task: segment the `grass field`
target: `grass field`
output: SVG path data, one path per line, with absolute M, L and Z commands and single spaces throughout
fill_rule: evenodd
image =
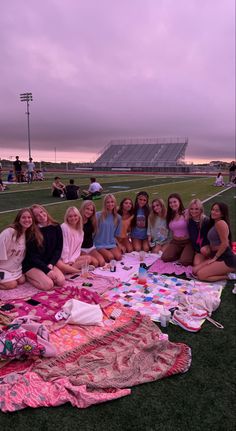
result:
M 225 326 L 222 331 L 206 321 L 198 334 L 189 333 L 176 326 L 169 326 L 167 332 L 171 341 L 188 343 L 192 350 L 192 364 L 190 369 L 185 375 L 178 375 L 162 380 L 132 388 L 132 395 L 112 402 L 91 407 L 80 411 L 68 404 L 54 408 L 27 409 L 15 413 L 7 414 L 0 413 L 0 431 L 6 431 L 13 429 L 19 431 L 30 431 L 34 430 L 45 431 L 69 431 L 73 430 L 90 431 L 201 431 L 232 431 L 236 429 L 235 412 L 235 386 L 236 370 L 235 366 L 236 350 L 236 340 L 235 297 L 232 293 L 233 281 L 228 281 L 223 293 L 221 306 L 214 314 L 213 318 Z M 236 240 L 235 220 L 235 189 L 219 190 L 212 186 L 213 178 L 142 176 L 106 176 L 97 177 L 104 187 L 105 191 L 114 193 L 118 201 L 125 196 L 135 197 L 138 190 L 147 190 L 152 200 L 157 195 L 166 199 L 170 192 L 180 192 L 186 206 L 193 197 L 198 197 L 203 200 L 209 199 L 204 205 L 207 214 L 213 201 L 220 200 L 226 202 L 229 206 L 234 240 Z M 81 201 L 67 202 L 51 197 L 50 190 L 52 176 L 48 176 L 47 181 L 41 184 L 11 186 L 11 190 L 0 195 L 0 211 L 11 211 L 0 215 L 0 230 L 13 220 L 16 209 L 36 203 L 48 204 L 47 209 L 58 221 L 62 221 L 65 209 L 75 203 L 79 208 Z M 75 180 L 83 188 L 88 185 L 88 175 L 76 175 Z M 96 200 L 96 206 L 100 210 L 102 200 Z M 68 182 L 68 176 L 60 175 L 63 181 Z M 220 196 L 211 197 L 218 192 Z
M 119 203 L 124 196 L 129 196 L 134 199 L 138 191 L 145 190 L 150 194 L 150 201 L 156 197 L 161 197 L 166 201 L 169 194 L 173 192 L 178 192 L 182 197 L 185 205 L 188 205 L 191 199 L 197 197 L 204 201 L 208 199 L 205 205 L 205 210 L 207 214 L 214 200 L 221 200 L 228 204 L 230 211 L 231 224 L 234 240 L 236 237 L 236 228 L 235 224 L 236 216 L 234 195 L 236 194 L 236 190 L 232 188 L 228 190 L 224 189 L 220 190 L 212 186 L 213 181 L 212 177 L 198 177 L 184 176 L 168 177 L 153 175 L 97 175 L 98 181 L 104 186 L 104 193 L 113 193 Z M 51 197 L 51 185 L 54 174 L 48 174 L 46 179 L 43 183 L 38 182 L 28 185 L 29 184 L 10 185 L 8 190 L 0 194 L 0 231 L 13 220 L 17 209 L 29 206 L 35 203 L 46 205 L 48 210 L 58 221 L 62 222 L 66 207 L 73 205 L 80 206 L 81 200 L 70 202 Z M 74 174 L 75 183 L 80 185 L 81 189 L 88 188 L 89 180 L 89 176 L 81 174 Z M 71 175 L 63 174 L 61 177 L 62 181 L 67 184 Z M 98 210 L 101 208 L 102 200 L 96 200 L 96 206 Z M 215 193 L 221 193 L 217 197 L 210 199 Z

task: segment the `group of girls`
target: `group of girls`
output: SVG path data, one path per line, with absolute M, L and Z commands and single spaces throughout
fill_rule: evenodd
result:
M 214 203 L 211 209 L 210 218 L 205 215 L 201 201 L 197 199 L 192 200 L 186 210 L 179 194 L 173 193 L 168 197 L 167 209 L 163 200 L 159 198 L 155 198 L 149 207 L 149 196 L 145 191 L 141 191 L 137 194 L 134 204 L 130 198 L 124 198 L 118 207 L 114 195 L 108 194 L 104 197 L 102 210 L 97 212 L 93 201 L 87 200 L 82 203 L 80 210 L 75 207 L 69 207 L 66 211 L 62 225 L 53 219 L 44 207 L 35 204 L 29 209 L 20 210 L 15 219 L 14 223 L 0 234 L 0 289 L 11 289 L 27 280 L 36 287 L 42 290 L 51 290 L 55 285 L 60 286 L 64 283 L 65 275 L 76 273 L 84 265 L 103 266 L 112 259 L 121 260 L 122 253 L 142 250 L 146 252 L 162 253 L 162 261 L 167 262 L 177 261 L 183 265 L 193 265 L 193 274 L 200 280 L 212 281 L 225 279 L 227 274 L 236 270 L 236 257 L 231 250 L 231 236 L 227 204 L 219 203 Z

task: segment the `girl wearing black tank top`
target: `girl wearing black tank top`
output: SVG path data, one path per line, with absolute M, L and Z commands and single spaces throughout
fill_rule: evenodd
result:
M 103 257 L 96 249 L 93 243 L 93 239 L 97 229 L 96 212 L 96 208 L 94 202 L 89 200 L 87 200 L 82 203 L 80 210 L 80 213 L 82 217 L 83 223 L 84 234 L 84 238 L 81 249 L 81 254 L 89 254 L 92 258 L 91 264 L 95 266 L 105 266 L 105 261 Z
M 206 281 L 215 281 L 227 279 L 228 274 L 236 271 L 236 255 L 232 252 L 231 245 L 231 236 L 229 218 L 228 206 L 221 202 L 215 202 L 211 208 L 210 221 L 208 234 L 209 246 L 205 246 L 206 256 L 208 253 L 208 259 L 200 264 L 193 267 L 193 274 L 195 274 L 199 280 Z

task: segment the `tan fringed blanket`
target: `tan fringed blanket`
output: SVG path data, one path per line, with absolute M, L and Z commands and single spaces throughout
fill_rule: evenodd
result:
M 58 356 L 54 358 L 43 358 L 29 363 L 29 367 L 25 369 L 19 361 L 12 364 L 4 375 L 4 367 L 0 369 L 0 377 L 2 381 L 0 385 L 0 404 L 3 411 L 16 411 L 26 407 L 55 406 L 68 402 L 75 406 L 82 408 L 130 394 L 130 387 L 139 384 L 156 380 L 187 371 L 191 362 L 191 351 L 189 347 L 180 343 L 172 343 L 164 339 L 160 330 L 148 317 L 142 316 L 138 313 L 122 308 L 122 315 L 114 322 L 107 320 L 103 327 L 92 327 L 88 328 L 69 325 L 56 329 L 51 335 L 50 339 L 58 349 Z

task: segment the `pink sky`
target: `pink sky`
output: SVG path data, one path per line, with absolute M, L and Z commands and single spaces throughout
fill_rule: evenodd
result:
M 125 137 L 188 136 L 189 142 L 185 160 L 232 160 L 235 156 L 235 0 L 229 0 L 57 0 L 40 1 L 36 0 L 2 0 L 0 19 L 1 82 L 0 132 L 1 158 L 18 155 L 23 159 L 27 156 L 27 135 L 25 105 L 20 102 L 19 94 L 28 91 L 33 93 L 33 101 L 30 106 L 30 116 L 32 155 L 34 159 L 55 160 L 55 147 L 57 160 L 88 161 L 96 159 L 98 153 L 112 138 Z

